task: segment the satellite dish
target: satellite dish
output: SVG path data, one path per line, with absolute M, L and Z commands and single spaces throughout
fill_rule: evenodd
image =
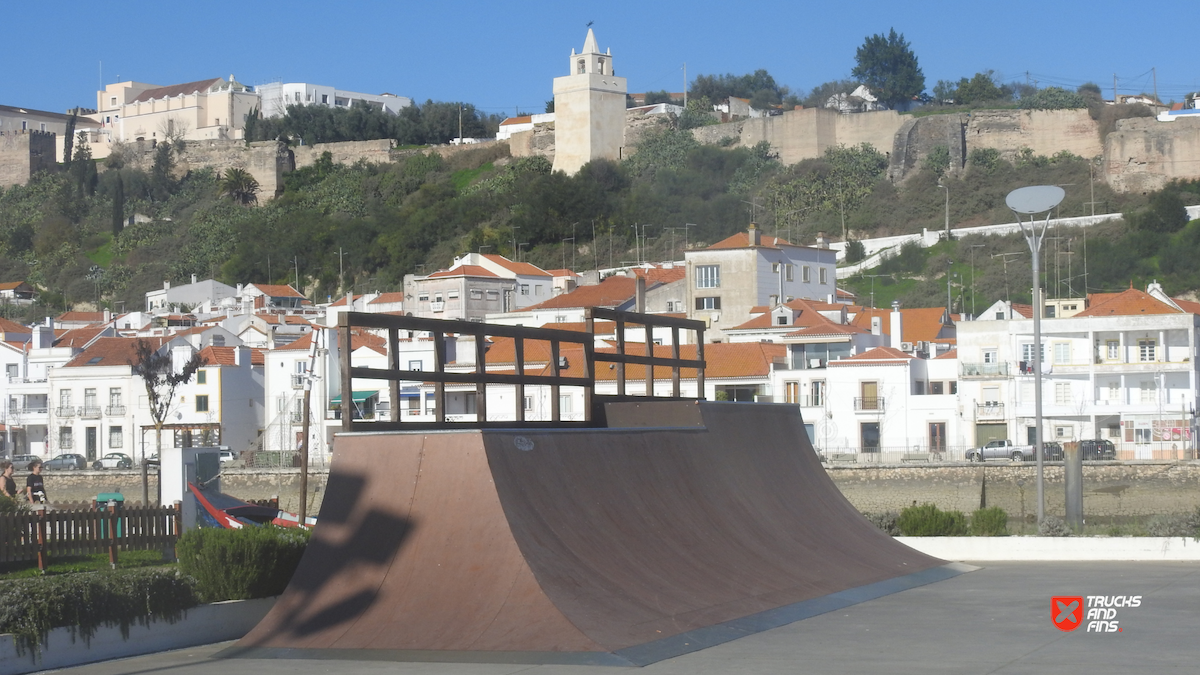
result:
M 181 420 L 183 416 L 181 412 L 177 412 L 176 415 L 177 420 Z
M 1011 210 L 1019 214 L 1034 214 L 1046 212 L 1057 206 L 1065 198 L 1065 191 L 1059 186 L 1029 186 L 1014 190 L 1007 195 L 1006 204 Z

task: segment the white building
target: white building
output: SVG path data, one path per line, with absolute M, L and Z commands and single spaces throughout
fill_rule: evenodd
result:
M 397 115 L 404 108 L 414 104 L 410 98 L 387 93 L 377 95 L 341 90 L 330 86 L 307 83 L 285 83 L 279 82 L 257 85 L 256 90 L 260 97 L 262 115 L 267 118 L 283 116 L 288 105 L 322 105 L 327 107 L 348 109 L 358 102 L 363 102 L 376 108 L 384 110 L 393 115 Z
M 1179 458 L 1195 448 L 1194 414 L 1197 391 L 1197 331 L 1200 304 L 1168 297 L 1155 282 L 1144 292 L 1132 288 L 1117 294 L 1091 294 L 1087 309 L 1069 317 L 1042 319 L 1043 440 L 1063 441 L 1098 438 L 1113 441 L 1121 458 Z M 976 444 L 992 438 L 1008 438 L 1021 443 L 1032 442 L 1035 424 L 1035 404 L 1033 320 L 1024 318 L 997 319 L 1004 309 L 993 307 L 981 314 L 980 320 L 958 324 L 962 406 Z

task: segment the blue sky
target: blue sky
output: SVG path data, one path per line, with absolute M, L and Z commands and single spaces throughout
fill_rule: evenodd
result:
M 1092 79 L 1111 97 L 1114 73 L 1120 94 L 1153 90 L 1151 68 L 1156 68 L 1159 94 L 1166 101 L 1200 89 L 1200 62 L 1195 58 L 1200 10 L 1194 0 L 1171 0 L 1153 4 L 1011 0 L 1005 4 L 960 2 L 681 2 L 673 1 L 427 3 L 350 0 L 336 2 L 248 0 L 239 4 L 115 0 L 104 3 L 59 0 L 41 10 L 3 11 L 4 38 L 0 43 L 0 103 L 61 112 L 75 105 L 94 107 L 97 85 L 125 79 L 167 85 L 230 75 L 251 86 L 271 81 L 318 83 L 366 93 L 389 92 L 421 100 L 466 101 L 494 113 L 540 112 L 551 95 L 551 78 L 566 74 L 571 48 L 580 49 L 591 20 L 602 50 L 611 49 L 617 74 L 627 78 L 630 92 L 682 89 L 684 62 L 689 75 L 750 72 L 765 67 L 778 81 L 802 93 L 825 81 L 848 77 L 864 37 L 894 28 L 909 40 L 925 73 L 927 91 L 940 79 L 955 79 L 991 68 L 1005 81 L 1027 79 L 1073 87 Z

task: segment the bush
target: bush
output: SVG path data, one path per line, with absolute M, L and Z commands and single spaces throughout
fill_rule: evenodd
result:
M 1006 536 L 1008 515 L 1006 511 L 999 507 L 991 507 L 976 510 L 971 516 L 970 527 L 971 536 Z
M 1146 525 L 1147 535 L 1157 537 L 1200 537 L 1200 507 L 1193 512 L 1158 516 L 1151 519 Z
M 263 526 L 231 530 L 212 528 L 195 528 L 181 535 L 177 548 L 181 571 L 196 579 L 197 591 L 204 602 L 212 602 L 270 597 L 278 595 L 285 589 L 301 558 L 308 542 L 309 534 L 306 529 Z
M 899 512 L 889 510 L 881 513 L 862 513 L 872 524 L 882 531 L 892 536 L 897 536 L 902 533 L 896 523 L 899 517 Z
M 966 535 L 968 531 L 966 516 L 960 511 L 942 511 L 932 504 L 925 504 L 902 509 L 896 525 L 905 536 L 959 536 Z
M 1071 536 L 1073 533 L 1070 527 L 1062 520 L 1054 516 L 1046 516 L 1043 521 L 1039 524 L 1038 532 L 1039 536 L 1050 537 L 1064 537 Z
M 75 626 L 75 635 L 89 641 L 99 627 L 118 625 L 125 637 L 133 624 L 146 625 L 154 617 L 173 622 L 182 616 L 184 611 L 199 604 L 194 581 L 169 568 L 154 569 L 120 570 L 14 580 L 0 583 L 0 633 L 14 633 L 19 652 L 31 651 L 37 654 L 50 629 L 60 627 Z
M 0 494 L 0 514 L 9 513 L 15 513 L 27 510 L 27 505 L 19 501 Z

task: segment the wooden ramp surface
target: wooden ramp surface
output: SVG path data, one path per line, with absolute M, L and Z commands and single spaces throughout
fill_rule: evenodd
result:
M 818 462 L 795 406 L 729 403 L 651 402 L 609 405 L 607 429 L 367 433 L 338 436 L 326 495 L 311 544 L 287 591 L 265 619 L 226 656 L 586 663 L 640 665 L 866 599 L 955 574 L 940 561 L 899 544 L 866 521 L 841 495 Z

